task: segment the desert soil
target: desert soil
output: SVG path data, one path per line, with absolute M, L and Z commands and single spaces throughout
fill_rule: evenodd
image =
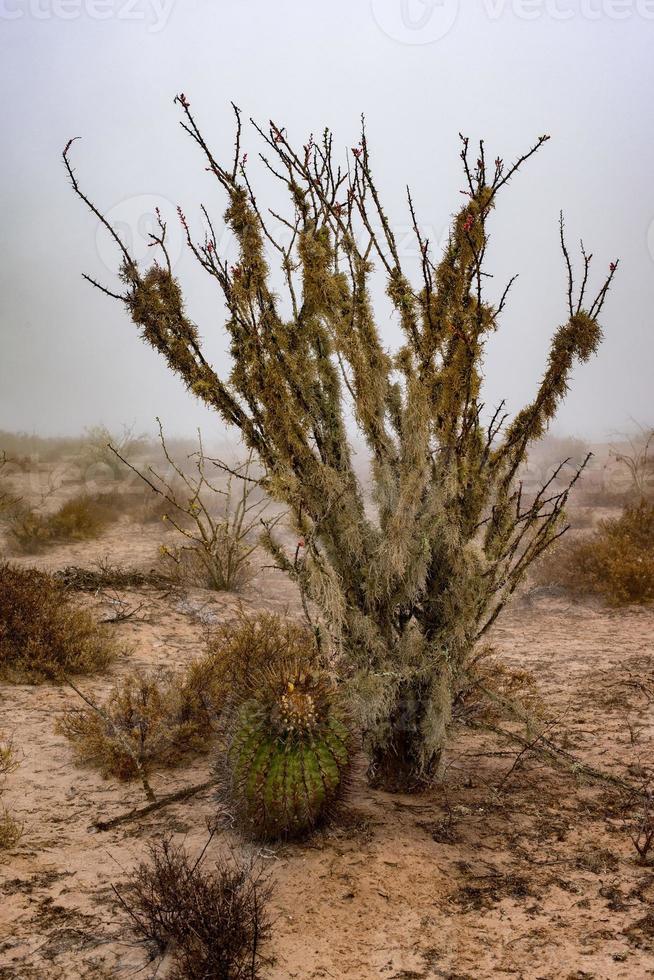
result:
M 493 733 L 463 729 L 454 733 L 442 785 L 419 796 L 396 796 L 370 790 L 359 773 L 341 820 L 306 843 L 265 848 L 262 854 L 274 881 L 273 980 L 285 978 L 457 978 L 654 978 L 654 868 L 640 865 L 625 822 L 624 799 L 612 784 L 580 779 Z M 77 696 L 63 685 L 0 687 L 1 732 L 12 733 L 21 753 L 21 766 L 8 780 L 2 802 L 24 825 L 22 840 L 1 858 L 0 978 L 50 978 L 165 977 L 166 965 L 148 961 L 148 951 L 132 934 L 112 892 L 146 853 L 148 843 L 166 832 L 199 853 L 218 807 L 211 790 L 108 832 L 89 832 L 94 819 L 114 816 L 144 802 L 138 785 L 105 780 L 93 770 L 75 767 L 68 742 L 53 730 L 58 716 Z M 546 733 L 587 762 L 638 783 L 654 746 L 654 611 L 640 608 L 615 610 L 538 590 L 523 596 L 497 625 L 491 641 L 512 666 L 533 671 L 554 724 Z M 130 620 L 112 627 L 129 649 L 107 674 L 81 679 L 80 688 L 101 700 L 120 676 L 136 666 L 181 667 L 202 651 L 205 625 L 229 618 L 238 609 L 271 609 L 300 617 L 299 597 L 278 573 L 264 568 L 241 596 L 193 590 L 182 596 L 147 588 L 120 594 L 142 610 Z M 22 562 L 53 570 L 71 564 L 91 566 L 97 559 L 146 568 L 153 564 L 162 528 L 137 526 L 124 518 L 97 541 L 57 548 Z M 155 792 L 164 794 L 208 778 L 210 763 L 205 756 L 179 769 L 155 773 Z M 213 839 L 208 857 L 238 843 L 227 830 Z M 111 595 L 83 598 L 104 617 L 111 614 Z

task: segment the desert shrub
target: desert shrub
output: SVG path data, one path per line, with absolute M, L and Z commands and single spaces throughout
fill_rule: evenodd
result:
M 654 428 L 639 426 L 639 431 L 637 435 L 627 439 L 621 447 L 612 447 L 611 454 L 615 459 L 628 473 L 631 485 L 630 490 L 632 496 L 636 501 L 645 500 L 652 500 L 654 493 Z
M 46 547 L 68 541 L 91 539 L 99 535 L 121 513 L 121 500 L 119 495 L 114 493 L 99 493 L 95 494 L 81 493 L 67 500 L 56 510 L 49 515 L 28 506 L 17 507 L 9 522 L 9 539 L 15 551 L 30 554 L 37 553 Z
M 129 915 L 137 933 L 151 943 L 160 954 L 170 953 L 174 969 L 168 975 L 175 980 L 257 980 L 268 963 L 262 948 L 270 936 L 270 921 L 267 909 L 271 892 L 270 885 L 260 866 L 253 861 L 232 856 L 218 859 L 211 869 L 205 870 L 205 852 L 193 861 L 185 849 L 174 845 L 168 837 L 149 846 L 149 860 L 140 864 L 122 892 L 116 892 L 123 907 Z
M 543 475 L 550 473 L 558 467 L 562 461 L 567 460 L 559 475 L 559 480 L 566 480 L 569 470 L 573 471 L 584 463 L 590 453 L 590 447 L 587 442 L 577 437 L 569 436 L 556 436 L 548 432 L 533 446 L 529 455 L 527 471 L 540 470 Z
M 147 777 L 152 765 L 173 766 L 179 764 L 189 754 L 208 750 L 213 732 L 212 723 L 213 716 L 211 663 L 205 660 L 193 663 L 182 675 L 161 671 L 154 673 L 132 673 L 116 685 L 104 705 L 70 708 L 58 722 L 56 727 L 72 744 L 79 761 L 95 766 L 106 776 L 113 776 L 121 780 Z
M 149 443 L 145 436 L 134 436 L 133 429 L 124 425 L 121 433 L 112 433 L 106 426 L 100 425 L 86 430 L 84 438 L 78 451 L 77 458 L 80 465 L 87 471 L 104 472 L 115 480 L 125 480 L 129 475 L 129 470 L 121 461 L 116 453 L 112 450 L 112 446 L 123 456 L 129 458 L 148 449 Z
M 6 810 L 0 809 L 0 851 L 13 846 L 21 836 L 21 827 Z M 0 742 L 0 795 L 1 795 L 5 778 L 16 768 L 17 764 L 12 742 Z
M 252 576 L 250 558 L 256 547 L 250 540 L 254 528 L 258 526 L 267 504 L 260 491 L 257 480 L 252 477 L 252 453 L 243 463 L 232 469 L 205 456 L 201 435 L 198 430 L 198 449 L 189 457 L 192 461 L 191 471 L 187 471 L 171 457 L 160 422 L 157 418 L 162 453 L 173 478 L 164 477 L 151 466 L 144 473 L 123 459 L 132 471 L 140 477 L 156 496 L 163 511 L 162 516 L 170 528 L 178 532 L 180 544 L 171 546 L 161 545 L 161 557 L 163 566 L 175 581 L 221 591 L 239 591 Z M 208 469 L 228 471 L 226 486 L 219 486 L 209 477 Z M 233 480 L 238 480 L 239 488 L 235 493 Z
M 89 673 L 105 668 L 117 654 L 117 647 L 106 630 L 99 626 L 88 611 L 78 608 L 67 594 L 63 586 L 50 575 L 33 568 L 23 568 L 0 562 L 0 676 L 7 680 L 19 682 L 36 682 L 46 680 L 60 680 L 68 673 Z
M 546 709 L 535 678 L 530 671 L 506 664 L 492 646 L 483 646 L 476 654 L 469 667 L 467 687 L 461 691 L 455 703 L 453 712 L 456 722 L 496 723 L 506 715 L 506 707 L 510 704 L 512 717 L 529 718 L 531 722 L 546 716 Z
M 233 620 L 215 627 L 208 633 L 206 658 L 204 662 L 210 668 L 212 679 L 212 694 L 216 712 L 222 711 L 226 703 L 239 703 L 257 693 L 258 680 L 267 669 L 273 669 L 291 660 L 309 671 L 317 666 L 318 650 L 314 635 L 303 625 L 274 613 L 263 612 L 253 616 L 242 614 Z
M 118 247 L 120 285 L 102 289 L 122 303 L 143 338 L 162 356 L 191 392 L 240 434 L 256 462 L 259 488 L 285 507 L 297 547 L 290 549 L 269 521 L 261 543 L 317 610 L 326 645 L 339 654 L 344 678 L 362 706 L 371 778 L 392 787 L 416 788 L 437 777 L 455 701 L 476 648 L 511 599 L 531 565 L 562 531 L 563 511 L 578 470 L 557 491 L 544 486 L 526 507 L 517 475 L 533 444 L 547 432 L 567 391 L 576 364 L 589 361 L 601 342 L 600 318 L 618 263 L 609 264 L 596 291 L 589 291 L 591 255 L 582 248 L 576 275 L 560 218 L 560 241 L 567 272 L 566 317 L 554 332 L 544 373 L 533 398 L 510 420 L 500 405 L 493 415 L 483 405 L 484 354 L 488 339 L 498 329 L 512 281 L 495 293 L 489 268 L 489 223 L 497 201 L 522 165 L 548 141 L 543 135 L 511 165 L 462 139 L 461 156 L 466 187 L 441 255 L 433 256 L 409 196 L 408 206 L 419 262 L 411 266 L 404 258 L 376 182 L 365 130 L 347 160 L 339 161 L 331 132 L 294 147 L 283 127 L 256 128 L 265 145 L 263 163 L 279 181 L 288 207 L 269 216 L 254 191 L 254 175 L 243 166 L 241 117 L 237 108 L 235 156 L 223 163 L 215 157 L 184 94 L 177 97 L 183 125 L 226 198 L 225 221 L 237 243 L 233 262 L 226 262 L 205 213 L 201 241 L 194 240 L 189 220 L 179 211 L 188 244 L 202 268 L 222 290 L 231 359 L 223 373 L 210 363 L 201 330 L 189 318 L 181 285 L 173 275 L 163 219 L 151 237 L 159 260 L 140 266 L 119 234 L 80 186 L 70 159 L 72 140 L 62 154 L 72 186 Z M 357 474 L 353 421 L 371 459 L 372 493 L 366 494 Z M 378 276 L 401 332 L 398 349 L 389 352 L 379 323 L 389 318 Z
M 249 559 L 253 548 L 239 543 L 226 529 L 218 529 L 210 545 L 160 545 L 158 569 L 173 584 L 180 587 L 195 587 L 218 591 L 240 592 L 252 578 L 253 572 Z M 164 520 L 171 521 L 170 513 L 166 513 Z
M 654 601 L 654 505 L 644 501 L 638 505 L 625 508 L 620 517 L 601 521 L 593 533 L 564 541 L 547 556 L 536 570 L 534 580 L 540 583 L 560 585 L 577 594 L 598 595 L 612 605 L 631 603 L 646 603 Z

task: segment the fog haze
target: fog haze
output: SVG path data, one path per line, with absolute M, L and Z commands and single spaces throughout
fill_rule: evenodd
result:
M 566 277 L 558 242 L 558 213 L 563 208 L 571 250 L 581 237 L 593 258 L 593 285 L 598 285 L 617 256 L 621 266 L 602 315 L 606 338 L 597 358 L 577 370 L 556 430 L 600 439 L 654 417 L 651 377 L 654 366 L 654 169 L 652 101 L 654 86 L 654 5 L 643 2 L 479 2 L 371 0 L 182 0 L 132 3 L 125 0 L 0 0 L 3 152 L 0 156 L 0 185 L 3 200 L 0 275 L 0 428 L 64 435 L 97 423 L 151 430 L 157 414 L 170 433 L 217 430 L 219 422 L 192 399 L 155 352 L 143 344 L 122 308 L 82 280 L 84 271 L 115 289 L 118 255 L 70 189 L 60 156 L 67 139 L 80 135 L 72 157 L 81 184 L 146 260 L 145 239 L 155 204 L 171 217 L 175 273 L 183 282 L 189 310 L 219 371 L 227 372 L 221 297 L 182 243 L 173 215 L 179 203 L 197 237 L 202 237 L 200 204 L 205 202 L 220 230 L 224 200 L 196 148 L 179 127 L 174 95 L 183 91 L 218 158 L 231 159 L 233 132 L 230 99 L 265 125 L 272 116 L 298 145 L 328 125 L 344 152 L 358 140 L 360 114 L 364 112 L 375 171 L 391 222 L 411 257 L 404 186 L 410 184 L 421 224 L 435 242 L 444 240 L 450 216 L 462 201 L 458 132 L 485 139 L 488 155 L 511 161 L 545 132 L 553 138 L 502 193 L 491 226 L 489 265 L 497 298 L 511 274 L 519 273 L 500 331 L 487 346 L 485 398 L 490 405 L 505 397 L 512 412 L 530 398 L 541 374 L 551 334 L 566 317 Z M 246 125 L 243 139 L 262 201 L 278 200 L 256 163 L 259 137 Z M 380 299 L 380 327 L 389 346 L 397 342 L 397 329 Z

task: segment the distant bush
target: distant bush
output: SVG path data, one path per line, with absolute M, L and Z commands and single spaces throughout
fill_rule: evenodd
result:
M 72 744 L 79 760 L 97 767 L 104 776 L 113 776 L 124 781 L 147 775 L 152 765 L 173 766 L 179 764 L 189 754 L 208 750 L 212 733 L 211 662 L 197 660 L 181 675 L 168 672 L 130 674 L 116 686 L 103 706 L 74 707 L 68 710 L 57 724 L 57 728 Z
M 129 915 L 138 934 L 154 945 L 159 954 L 171 953 L 173 971 L 166 974 L 173 980 L 257 980 L 268 963 L 261 948 L 270 936 L 270 921 L 266 910 L 271 894 L 270 886 L 259 865 L 232 855 L 229 859 L 221 858 L 210 871 L 203 868 L 204 853 L 194 862 L 183 847 L 177 847 L 167 838 L 149 846 L 149 861 L 141 863 L 130 879 L 125 893 L 116 892 L 122 905 Z
M 198 432 L 198 449 L 192 454 L 193 464 L 189 473 L 172 457 L 163 434 L 161 423 L 159 419 L 160 446 L 170 474 L 164 477 L 150 465 L 144 473 L 124 459 L 127 465 L 154 493 L 159 501 L 159 512 L 168 525 L 180 534 L 180 543 L 171 547 L 164 545 L 160 548 L 162 563 L 170 577 L 179 582 L 221 591 L 240 591 L 252 575 L 250 558 L 256 547 L 251 540 L 253 530 L 257 527 L 268 504 L 258 482 L 252 475 L 253 453 L 235 467 L 228 467 L 220 461 L 205 457 L 201 436 Z M 208 474 L 209 469 L 214 473 L 228 472 L 226 486 L 218 486 Z M 233 479 L 238 480 L 238 490 L 234 490 Z
M 104 668 L 116 655 L 117 647 L 106 631 L 97 624 L 90 613 L 75 606 L 62 585 L 50 575 L 33 568 L 20 568 L 3 562 L 0 566 L 0 677 L 6 680 L 21 682 L 27 681 L 60 680 L 68 673 L 89 673 Z
M 549 433 L 535 443 L 530 453 L 529 461 L 531 465 L 536 464 L 548 473 L 556 469 L 563 460 L 567 460 L 569 465 L 576 468 L 582 464 L 590 452 L 590 446 L 582 439 L 570 436 L 556 436 Z M 567 474 L 563 472 L 561 477 L 565 479 Z
M 117 450 L 120 455 L 128 458 L 148 450 L 150 444 L 146 436 L 134 436 L 132 428 L 124 425 L 121 433 L 112 433 L 106 426 L 100 425 L 86 430 L 85 436 L 78 451 L 78 461 L 86 469 L 96 468 L 103 471 L 115 480 L 121 480 L 129 477 L 129 469 L 121 461 L 111 447 Z
M 44 514 L 40 510 L 25 506 L 17 506 L 9 519 L 9 540 L 15 551 L 28 554 L 37 553 L 47 546 L 69 541 L 90 539 L 96 537 L 106 529 L 107 525 L 117 518 L 121 511 L 121 499 L 117 493 L 99 493 L 95 494 L 81 493 L 64 502 L 57 510 L 50 514 Z
M 609 604 L 644 603 L 654 601 L 654 505 L 643 500 L 639 505 L 626 508 L 620 517 L 599 522 L 597 530 L 586 536 L 563 541 L 543 562 L 536 572 L 536 580 L 543 584 L 555 584 L 563 586 L 575 593 L 602 596 Z
M 6 468 L 9 461 L 4 452 L 0 452 L 0 520 L 7 520 L 11 514 L 15 512 L 20 503 L 19 499 L 14 494 L 3 477 L 5 474 Z
M 82 441 L 80 437 L 47 437 L 21 432 L 11 432 L 0 429 L 0 447 L 22 469 L 29 469 L 33 463 L 42 462 L 46 463 L 58 461 L 79 451 Z

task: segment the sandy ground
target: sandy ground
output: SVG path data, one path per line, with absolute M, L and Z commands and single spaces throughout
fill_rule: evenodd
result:
M 359 777 L 341 821 L 304 844 L 265 849 L 264 856 L 275 885 L 271 980 L 286 978 L 452 978 L 654 978 L 654 867 L 639 867 L 615 788 L 561 772 L 496 735 L 466 730 L 454 733 L 442 786 L 421 796 L 403 797 L 371 791 Z M 70 689 L 48 685 L 0 687 L 1 731 L 13 734 L 22 754 L 20 768 L 9 778 L 3 802 L 24 825 L 19 845 L 1 857 L 0 978 L 86 978 L 166 976 L 131 933 L 110 886 L 120 884 L 154 838 L 169 831 L 196 853 L 203 847 L 216 806 L 211 790 L 138 821 L 101 834 L 88 832 L 93 819 L 116 815 L 144 801 L 138 784 L 118 784 L 74 765 L 67 741 L 53 731 L 58 714 L 77 699 Z M 533 670 L 555 725 L 548 733 L 586 761 L 637 782 L 654 753 L 654 611 L 635 608 L 617 611 L 541 592 L 525 595 L 500 622 L 491 639 L 512 665 Z M 204 624 L 230 617 L 238 606 L 300 613 L 294 589 L 275 571 L 262 571 L 241 597 L 192 591 L 182 598 L 145 588 L 127 597 L 144 604 L 138 618 L 112 627 L 130 649 L 108 674 L 81 680 L 80 687 L 101 699 L 120 676 L 135 665 L 180 667 L 202 651 Z M 160 526 L 141 528 L 124 519 L 97 541 L 53 549 L 31 561 L 48 570 L 101 559 L 148 568 L 163 535 Z M 159 794 L 207 779 L 209 760 L 202 758 L 182 769 L 156 773 L 152 781 Z M 208 857 L 235 842 L 225 832 L 213 840 Z M 107 599 L 86 599 L 106 616 Z

